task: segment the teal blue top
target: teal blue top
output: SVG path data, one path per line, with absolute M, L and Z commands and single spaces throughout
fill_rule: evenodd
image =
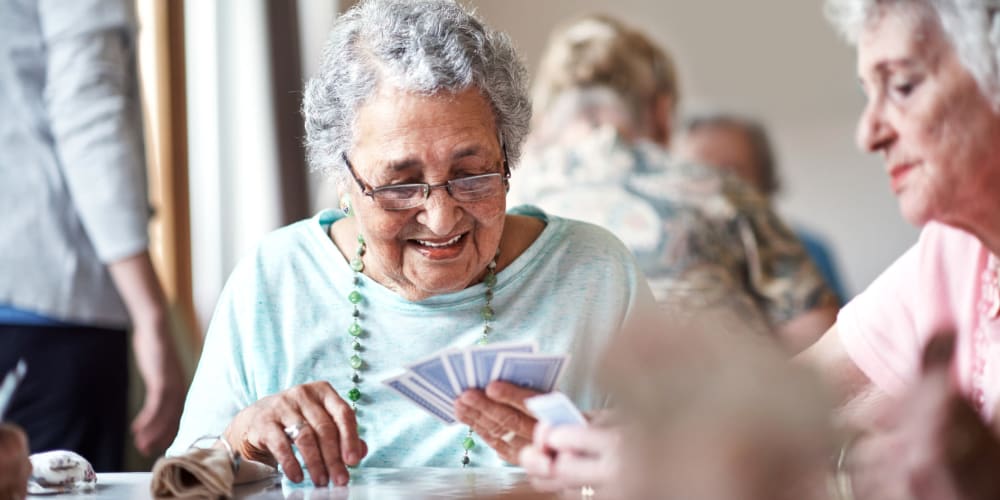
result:
M 351 385 L 351 305 L 347 298 L 353 287 L 350 265 L 328 236 L 327 228 L 343 215 L 326 210 L 311 218 L 285 227 L 266 236 L 254 254 L 243 260 L 232 273 L 219 299 L 183 412 L 179 433 L 168 454 L 181 454 L 198 436 L 221 433 L 237 412 L 263 397 L 306 382 L 325 379 L 345 397 Z M 596 226 L 545 214 L 532 207 L 518 207 L 509 213 L 536 217 L 547 225 L 535 242 L 500 273 L 494 291 L 491 342 L 536 340 L 542 353 L 571 353 L 571 359 L 559 385 L 582 409 L 591 409 L 604 403 L 591 381 L 601 349 L 623 325 L 652 308 L 652 294 L 628 249 L 607 231 Z M 404 366 L 449 347 L 471 347 L 481 335 L 485 285 L 479 284 L 460 291 L 412 303 L 367 277 L 361 275 L 365 331 L 363 356 L 366 366 L 360 387 L 365 397 L 359 403 L 358 420 L 370 452 L 361 465 L 375 467 L 460 466 L 466 426 L 442 424 L 379 382 L 401 372 Z M 471 454 L 472 466 L 499 466 L 504 462 L 479 439 Z

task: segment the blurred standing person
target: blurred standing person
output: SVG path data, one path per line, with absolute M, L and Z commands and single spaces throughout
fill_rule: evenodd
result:
M 766 128 L 758 120 L 731 114 L 704 114 L 691 117 L 685 124 L 683 132 L 673 150 L 681 161 L 691 161 L 732 171 L 753 186 L 771 201 L 781 186 L 774 154 Z M 842 304 L 846 297 L 835 261 L 827 243 L 818 235 L 795 226 L 795 233 Z
M 777 219 L 766 199 L 735 176 L 712 168 L 673 161 L 665 149 L 671 140 L 673 117 L 679 96 L 673 64 L 668 55 L 643 34 L 610 17 L 594 14 L 571 22 L 554 32 L 544 53 L 534 88 L 535 121 L 521 168 L 531 174 L 512 186 L 511 201 L 534 204 L 549 212 L 595 223 L 612 231 L 634 252 L 659 302 L 678 300 L 712 306 L 722 304 L 756 331 L 776 334 L 788 351 L 797 352 L 811 344 L 833 321 L 837 300 L 794 235 Z
M 97 471 L 121 470 L 126 428 L 128 328 L 132 326 L 132 345 L 147 397 L 131 427 L 138 450 L 146 454 L 164 450 L 176 431 L 184 395 L 184 383 L 169 328 L 166 302 L 149 257 L 147 227 L 149 216 L 135 56 L 136 23 L 133 2 L 126 0 L 86 0 L 70 2 L 0 0 L 0 110 L 0 213 L 0 372 L 24 358 L 29 371 L 6 417 L 25 429 L 33 452 L 59 448 L 76 451 L 92 462 Z

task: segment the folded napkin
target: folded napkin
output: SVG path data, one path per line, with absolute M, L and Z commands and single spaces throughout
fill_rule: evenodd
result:
M 155 464 L 152 471 L 151 492 L 154 498 L 176 498 L 180 499 L 195 498 L 232 498 L 235 476 L 233 459 L 225 450 L 218 448 L 192 448 L 182 455 L 170 457 L 162 457 Z
M 74 452 L 65 450 L 56 450 L 31 455 L 29 458 L 32 465 L 32 471 L 28 486 L 28 495 L 41 495 L 61 493 L 84 492 L 92 492 L 97 481 L 97 477 L 91 464 L 85 458 Z

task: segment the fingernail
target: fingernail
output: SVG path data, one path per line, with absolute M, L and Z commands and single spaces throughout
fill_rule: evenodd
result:
M 348 483 L 349 477 L 345 474 L 341 474 L 337 476 L 336 481 L 336 485 L 340 486 L 344 486 Z
M 354 452 L 349 452 L 346 457 L 346 461 L 351 464 L 356 464 L 359 459 L 358 454 Z

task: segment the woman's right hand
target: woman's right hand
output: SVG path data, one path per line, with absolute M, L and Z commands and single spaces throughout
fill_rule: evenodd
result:
M 244 459 L 280 466 L 291 481 L 300 483 L 305 477 L 292 449 L 293 444 L 297 446 L 314 484 L 325 487 L 331 478 L 336 486 L 347 485 L 349 475 L 345 465 L 356 465 L 367 453 L 367 444 L 359 438 L 355 413 L 327 381 L 316 381 L 296 386 L 262 399 L 239 412 L 224 432 L 224 437 Z M 284 430 L 300 425 L 300 430 L 294 442 Z
M 7 424 L 0 424 L 0 498 L 24 499 L 27 495 L 27 485 L 32 470 L 32 466 L 29 457 L 29 451 L 28 442 L 24 432 L 17 427 Z

